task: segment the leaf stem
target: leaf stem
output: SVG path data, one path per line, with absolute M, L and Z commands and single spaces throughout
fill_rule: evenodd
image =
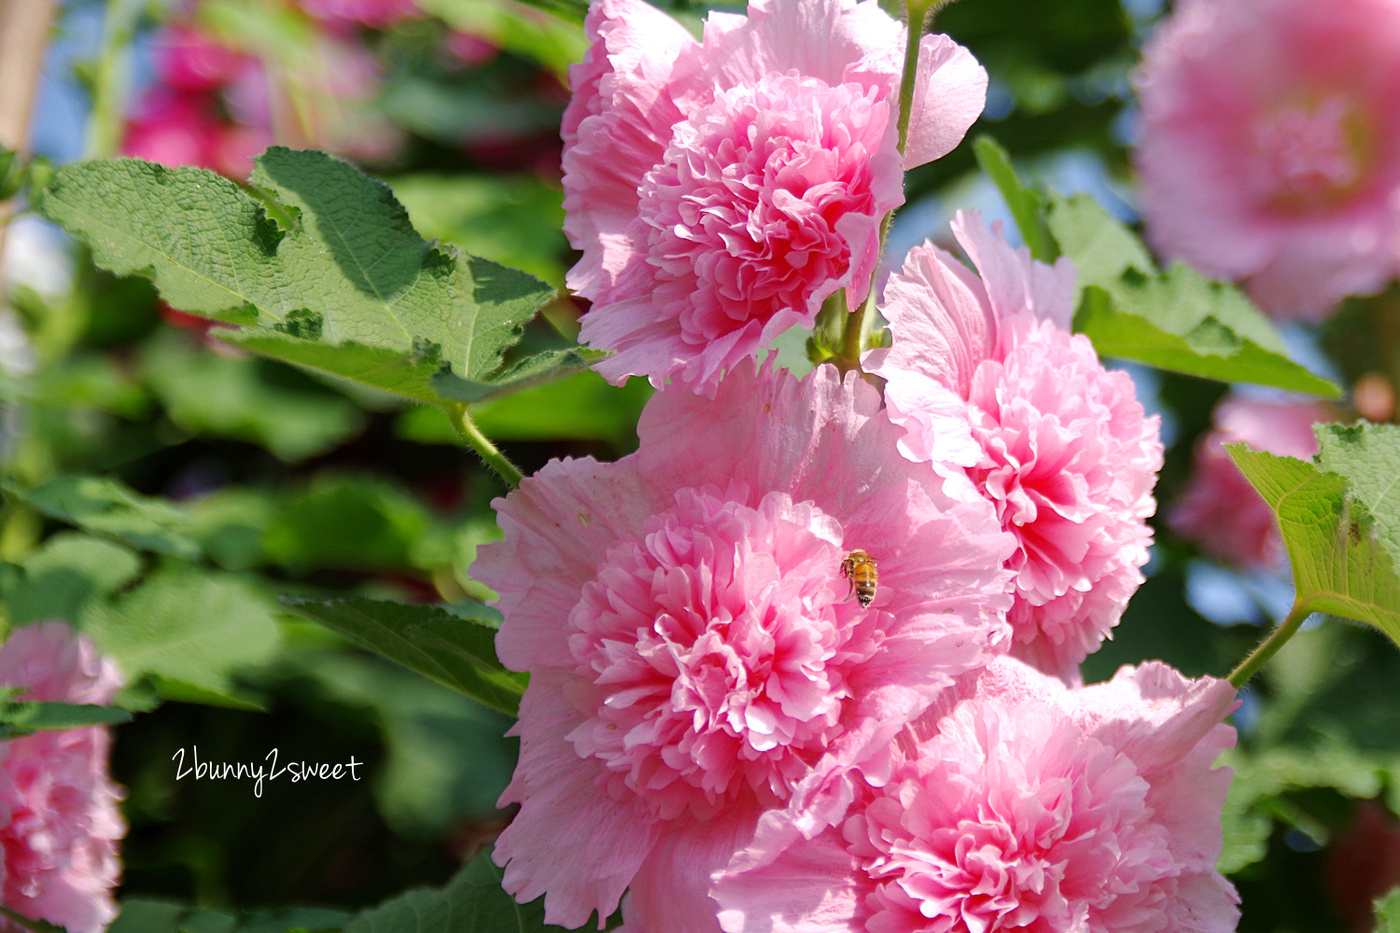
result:
M 479 430 L 470 416 L 465 403 L 454 403 L 444 407 L 454 427 L 467 443 L 482 459 L 495 472 L 512 488 L 517 488 L 524 477 L 522 472 Z
M 1306 619 L 1312 614 L 1312 610 L 1303 602 L 1295 602 L 1288 616 L 1229 674 L 1228 681 L 1238 690 L 1296 633 Z

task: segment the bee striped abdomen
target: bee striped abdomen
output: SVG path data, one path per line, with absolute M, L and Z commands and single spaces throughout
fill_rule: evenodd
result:
M 857 549 L 850 552 L 841 563 L 841 575 L 850 581 L 851 588 L 862 608 L 868 608 L 874 599 L 877 591 L 878 575 L 876 563 L 865 551 Z

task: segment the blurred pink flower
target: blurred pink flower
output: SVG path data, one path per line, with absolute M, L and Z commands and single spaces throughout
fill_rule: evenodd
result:
M 1400 4 L 1393 0 L 1187 0 L 1147 43 L 1138 84 L 1144 128 L 1136 159 L 1142 182 L 1142 208 L 1149 238 L 1167 257 L 1183 259 L 1213 277 L 1247 280 L 1248 291 L 1271 314 L 1321 319 L 1343 296 L 1376 292 L 1400 271 Z
M 3 864 L 0 904 L 21 914 L 66 927 L 72 933 L 97 933 L 115 918 L 118 909 L 111 895 L 121 873 L 116 844 L 126 829 L 117 805 L 122 792 L 108 777 L 109 732 L 100 726 L 40 733 L 6 741 L 0 748 L 0 813 L 6 814 L 0 833 L 0 860 Z M 106 705 L 122 684 L 114 662 L 99 655 L 88 638 L 73 633 L 61 622 L 51 621 L 14 630 L 0 649 L 0 686 L 28 688 L 19 697 L 26 700 Z
M 297 0 L 299 6 L 313 17 L 331 26 L 352 27 L 357 24 L 377 29 L 382 29 L 402 21 L 423 16 L 416 0 Z
M 1002 565 L 1013 544 L 959 469 L 921 469 L 897 454 L 897 430 L 883 417 L 878 392 L 852 374 L 843 381 L 828 366 L 799 381 L 785 372 L 737 370 L 724 380 L 713 403 L 676 386 L 655 395 L 641 417 L 639 451 L 618 462 L 553 461 L 496 506 L 505 541 L 481 547 L 473 575 L 499 592 L 504 621 L 496 645 L 505 665 L 532 674 L 513 733 L 522 737 L 521 761 L 501 803 L 522 806 L 496 845 L 506 889 L 525 902 L 544 894 L 548 922 L 571 927 L 611 914 L 629 883 L 635 928 L 680 933 L 717 930 L 708 877 L 748 841 L 761 810 L 785 804 L 809 773 L 856 767 L 882 771 L 890 738 L 957 675 L 984 663 L 988 650 L 1004 644 L 1008 580 Z M 848 551 L 860 548 L 878 560 L 879 586 L 870 608 L 861 608 L 839 571 Z M 806 801 L 805 817 L 817 826 L 840 815 L 843 799 Z
M 902 271 L 889 277 L 880 310 L 890 322 L 894 346 L 869 352 L 865 369 L 887 380 L 885 395 L 891 419 L 906 430 L 900 449 L 913 460 L 950 460 L 964 465 L 1020 545 L 1007 565 L 1016 572 L 1016 599 L 1009 616 L 1016 638 L 1011 653 L 1069 681 L 1077 677 L 1077 666 L 1108 634 L 1139 584 L 1152 534 L 1145 520 L 1156 508 L 1151 493 L 1163 459 L 1158 417 L 1146 418 L 1128 374 L 1104 369 L 1087 337 L 1069 334 L 1075 271 L 1067 258 L 1051 266 L 1030 260 L 1027 249 L 1014 250 L 995 232 L 989 233 L 976 213 L 960 212 L 953 222 L 953 232 L 981 275 L 929 243 L 911 250 Z
M 1238 896 L 1214 867 L 1222 848 L 1220 816 L 1230 779 L 1229 768 L 1210 769 L 1220 750 L 1234 745 L 1234 729 L 1220 722 L 1233 707 L 1234 692 L 1227 682 L 1209 677 L 1190 681 L 1159 661 L 1120 670 L 1111 682 L 1074 690 L 1012 659 L 1002 658 L 962 682 L 895 741 L 891 777 L 880 785 L 861 781 L 846 821 L 807 841 L 784 818 L 766 817 L 753 845 L 717 876 L 713 896 L 721 905 L 721 926 L 730 933 L 1013 933 L 1226 933 L 1236 928 Z
M 574 96 L 563 118 L 566 234 L 584 256 L 568 275 L 569 286 L 594 304 L 582 322 L 582 340 L 617 353 L 595 367 L 612 381 L 645 374 L 656 387 L 675 376 L 709 396 L 723 371 L 750 357 L 793 324 L 811 325 L 825 298 L 844 287 L 851 308 L 865 296 L 876 263 L 879 220 L 902 201 L 902 170 L 951 152 L 983 109 L 987 76 L 967 51 L 944 36 L 924 36 L 908 150 L 901 166 L 895 127 L 904 30 L 871 0 L 754 0 L 746 16 L 712 12 L 700 44 L 677 22 L 640 0 L 598 0 L 586 20 L 591 47 L 571 73 Z
M 1192 478 L 1169 513 L 1169 524 L 1181 535 L 1195 541 L 1205 554 L 1224 562 L 1257 569 L 1278 568 L 1286 554 L 1272 510 L 1234 464 L 1223 445 L 1240 442 L 1274 454 L 1308 460 L 1319 451 L 1312 424 L 1336 419 L 1325 405 L 1312 402 L 1275 402 L 1230 395 L 1218 405 L 1213 417 L 1214 428 L 1198 441 Z
M 155 41 L 156 63 L 161 82 L 168 87 L 181 91 L 207 91 L 214 90 L 232 81 L 247 64 L 248 56 L 224 44 L 194 25 L 185 23 L 176 23 L 161 31 Z
M 215 112 L 213 96 L 203 91 L 175 91 L 159 87 L 142 101 L 135 116 L 128 121 L 122 146 L 122 153 L 171 167 L 186 166 L 213 168 L 217 165 L 221 124 Z

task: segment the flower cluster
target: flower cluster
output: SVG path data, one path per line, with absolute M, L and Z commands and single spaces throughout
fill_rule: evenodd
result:
M 942 36 L 922 39 L 906 149 L 894 134 L 904 32 L 870 0 L 754 0 L 747 17 L 712 13 L 701 41 L 641 0 L 599 0 L 588 17 L 590 52 L 572 74 L 575 96 L 564 119 L 567 231 L 583 255 L 569 282 L 593 302 L 582 336 L 616 353 L 597 366 L 610 379 L 645 374 L 659 387 L 638 424 L 639 449 L 618 461 L 554 460 L 496 505 L 504 540 L 481 547 L 473 575 L 498 592 L 500 660 L 532 675 L 519 710 L 520 763 L 502 802 L 521 806 L 495 847 L 507 890 L 523 901 L 543 896 L 547 921 L 573 927 L 622 909 L 627 933 L 1116 931 L 1229 932 L 1237 919 L 1235 892 L 1215 869 L 1227 772 L 1210 766 L 1235 733 L 1223 723 L 1234 689 L 1215 678 L 1188 680 L 1160 663 L 1122 671 L 1109 683 L 1082 687 L 1078 664 L 1108 635 L 1143 576 L 1162 445 L 1127 376 L 1104 369 L 1088 340 L 1069 331 L 1076 275 L 1071 262 L 1037 263 L 966 213 L 952 227 L 975 269 L 929 244 L 914 249 L 877 295 L 892 341 L 858 361 L 864 373 L 821 366 L 802 378 L 752 358 L 780 331 L 856 305 L 872 292 L 883 217 L 902 201 L 900 170 L 951 150 L 980 110 L 986 77 L 967 53 Z
M 101 726 L 42 732 L 4 742 L 0 753 L 0 904 L 17 913 L 61 925 L 73 933 L 99 933 L 117 916 L 117 908 L 112 896 L 120 871 L 116 845 L 127 829 L 117 806 L 122 792 L 108 777 L 109 732 Z M 0 687 L 24 688 L 18 699 L 79 704 L 109 704 L 122 682 L 114 663 L 98 654 L 88 638 L 72 633 L 63 623 L 52 621 L 13 631 L 0 650 Z

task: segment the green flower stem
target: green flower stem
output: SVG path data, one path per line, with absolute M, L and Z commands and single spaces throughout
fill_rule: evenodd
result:
M 523 478 L 523 474 L 477 427 L 471 418 L 465 403 L 454 403 L 445 408 L 454 427 L 468 444 L 482 459 L 493 470 L 512 488 L 517 488 Z
M 93 107 L 87 129 L 85 157 L 89 159 L 108 158 L 115 156 L 119 148 L 129 89 L 130 57 L 131 44 L 144 6 L 139 0 L 108 0 L 101 49 L 98 60 L 93 91 Z
M 1312 612 L 1305 604 L 1295 602 L 1289 614 L 1283 622 L 1252 651 L 1228 676 L 1229 683 L 1237 689 L 1241 688 L 1297 631 Z
M 907 19 L 906 44 L 903 68 L 899 87 L 897 128 L 898 132 L 898 151 L 902 157 L 906 148 L 921 41 L 930 12 L 941 4 L 940 0 L 910 0 L 906 3 Z M 838 358 L 834 361 L 843 374 L 853 369 L 859 371 L 861 354 L 865 346 L 868 330 L 875 317 L 876 294 L 873 281 L 870 290 L 864 302 L 847 316 Z M 892 210 L 882 218 L 879 232 L 877 256 L 883 254 L 893 217 Z

